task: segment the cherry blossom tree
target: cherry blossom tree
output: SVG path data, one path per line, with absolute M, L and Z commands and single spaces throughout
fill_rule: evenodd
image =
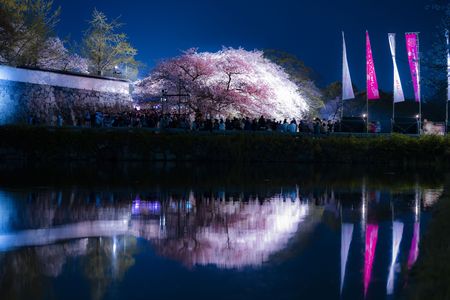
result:
M 71 71 L 83 73 L 88 73 L 88 63 L 87 59 L 83 58 L 77 54 L 71 52 L 67 49 L 62 41 L 57 37 L 52 37 L 47 40 L 43 49 L 39 54 L 37 64 L 38 67 L 46 69 L 56 70 Z
M 179 56 L 160 63 L 147 78 L 136 83 L 135 93 L 138 99 L 161 96 L 163 90 L 172 95 L 189 95 L 188 100 L 184 104 L 191 113 L 200 113 L 206 116 L 242 116 L 257 117 L 263 115 L 270 118 L 297 118 L 305 116 L 309 111 L 306 95 L 315 94 L 320 96 L 320 92 L 312 83 L 301 88 L 308 89 L 308 93 L 304 93 L 289 77 L 283 68 L 265 58 L 262 51 L 247 51 L 243 49 L 225 48 L 215 53 L 199 52 L 195 49 L 190 49 Z M 176 108 L 177 102 L 168 100 L 169 107 Z

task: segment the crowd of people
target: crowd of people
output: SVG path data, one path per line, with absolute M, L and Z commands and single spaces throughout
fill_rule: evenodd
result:
M 257 118 L 242 117 L 220 118 L 206 118 L 200 115 L 193 117 L 189 115 L 167 114 L 161 114 L 151 110 L 139 110 L 135 110 L 119 112 L 114 113 L 98 111 L 94 112 L 86 112 L 77 119 L 75 126 L 95 128 L 150 128 L 162 130 L 167 129 L 174 129 L 190 131 L 267 131 L 277 132 L 294 133 L 300 132 L 303 133 L 324 134 L 337 131 L 338 123 L 330 120 L 327 121 L 316 118 L 311 120 L 303 119 L 299 120 L 291 119 L 278 120 L 265 118 L 264 116 Z M 58 115 L 56 119 L 56 126 L 60 127 L 67 125 L 62 115 Z M 36 118 L 29 118 L 29 124 L 38 124 Z

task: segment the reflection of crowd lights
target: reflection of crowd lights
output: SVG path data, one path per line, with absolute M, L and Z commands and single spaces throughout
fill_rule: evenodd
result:
M 4 192 L 0 192 L 0 233 L 8 231 L 10 226 L 10 218 L 12 217 L 13 211 L 13 203 L 9 198 Z
M 363 195 L 361 211 L 361 217 L 362 227 L 360 227 L 364 230 L 365 229 L 367 214 L 366 199 L 364 195 Z
M 188 212 L 191 211 L 192 207 L 192 205 L 190 201 L 186 201 L 186 205 L 185 203 L 186 209 Z
M 417 197 L 415 203 L 414 207 L 414 211 L 416 219 L 417 219 L 418 215 L 419 217 L 420 211 L 420 201 Z
M 423 203 L 424 207 L 428 208 L 434 206 L 442 195 L 444 191 L 443 187 L 438 189 L 425 189 L 423 193 Z
M 115 235 L 113 238 L 113 255 L 116 256 L 117 248 L 117 238 Z
M 135 200 L 132 204 L 132 215 L 149 214 L 159 214 L 161 210 L 161 204 L 157 201 L 152 201 Z

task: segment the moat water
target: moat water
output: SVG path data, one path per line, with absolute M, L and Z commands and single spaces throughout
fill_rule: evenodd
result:
M 432 216 L 431 212 L 446 188 L 445 173 L 408 170 L 376 170 L 349 166 L 257 165 L 238 166 L 226 165 L 136 165 L 114 166 L 63 165 L 59 166 L 2 166 L 0 178 L 0 299 L 279 299 L 394 299 L 402 297 L 410 282 L 410 271 L 420 257 L 421 244 Z

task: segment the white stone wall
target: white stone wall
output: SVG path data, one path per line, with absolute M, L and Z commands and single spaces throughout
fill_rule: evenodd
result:
M 42 125 L 55 125 L 57 115 L 63 116 L 64 125 L 78 125 L 86 112 L 105 111 L 121 111 L 132 108 L 133 101 L 130 92 L 129 82 L 62 74 L 57 73 L 8 67 L 0 65 L 0 125 L 15 124 L 25 124 L 31 116 Z
M 4 80 L 18 82 L 34 84 L 68 88 L 101 92 L 122 94 L 129 95 L 130 93 L 130 83 L 125 81 L 103 79 L 72 75 L 37 70 L 33 70 L 10 67 L 11 66 L 0 65 L 0 80 Z

